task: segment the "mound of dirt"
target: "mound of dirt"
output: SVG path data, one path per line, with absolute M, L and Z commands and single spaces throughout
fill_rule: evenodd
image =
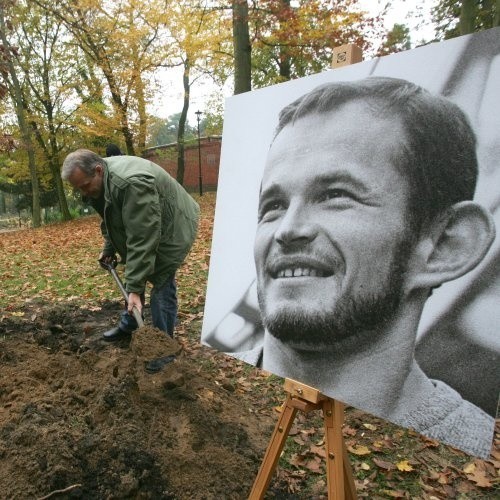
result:
M 182 344 L 153 328 L 143 327 L 133 335 L 132 340 L 109 344 L 101 340 L 101 332 L 112 325 L 120 304 L 107 304 L 99 311 L 91 311 L 69 305 L 51 308 L 29 307 L 22 317 L 4 317 L 0 323 L 0 361 L 2 368 L 0 383 L 0 489 L 2 498 L 71 498 L 238 499 L 247 497 L 257 473 L 274 421 L 269 417 L 244 406 L 231 384 L 216 383 L 209 371 L 202 369 L 199 357 L 187 353 Z M 145 371 L 145 363 L 153 358 L 173 355 L 176 359 L 158 373 L 150 374 Z M 206 357 L 221 356 L 207 351 Z

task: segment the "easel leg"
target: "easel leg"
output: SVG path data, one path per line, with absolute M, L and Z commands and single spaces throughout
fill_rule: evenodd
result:
M 262 463 L 250 494 L 249 500 L 261 500 L 264 496 L 276 467 L 294 419 L 298 409 L 291 405 L 292 399 L 290 395 L 288 395 L 283 407 L 282 413 L 276 425 Z
M 325 428 L 325 442 L 328 496 L 328 500 L 353 500 L 357 499 L 354 481 L 349 459 L 343 438 L 342 431 L 342 427 L 344 416 L 344 405 L 338 401 L 330 399 L 326 399 L 322 404 L 323 415 Z
M 344 467 L 343 465 L 344 477 L 345 500 L 356 500 L 357 496 L 352 469 L 346 447 L 344 442 L 343 447 L 343 458 Z

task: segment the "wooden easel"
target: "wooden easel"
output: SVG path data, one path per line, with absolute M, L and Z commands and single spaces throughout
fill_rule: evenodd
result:
M 287 393 L 287 397 L 283 406 L 281 415 L 277 423 L 271 438 L 248 500 L 259 500 L 263 499 L 277 465 L 281 453 L 298 410 L 308 413 L 308 412 L 321 409 L 323 413 L 325 432 L 326 463 L 328 496 L 329 500 L 353 500 L 357 499 L 352 471 L 342 433 L 342 426 L 344 418 L 344 405 L 340 402 L 327 397 L 314 388 L 290 379 L 285 379 L 284 389 Z

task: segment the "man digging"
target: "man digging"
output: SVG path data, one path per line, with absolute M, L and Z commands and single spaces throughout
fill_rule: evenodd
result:
M 111 342 L 130 337 L 132 333 L 138 326 L 132 312 L 135 307 L 142 315 L 146 282 L 153 284 L 150 301 L 153 326 L 173 337 L 177 316 L 177 302 L 175 273 L 186 257 L 196 237 L 199 215 L 199 206 L 180 184 L 159 166 L 145 159 L 127 155 L 104 158 L 89 150 L 80 149 L 67 156 L 63 164 L 61 176 L 86 197 L 102 218 L 101 229 L 104 239 L 104 247 L 99 257 L 100 262 L 109 265 L 114 261 L 117 252 L 126 266 L 124 276 L 128 299 L 127 310 L 123 311 L 118 325 L 103 334 L 104 340 Z M 148 372 L 158 372 L 171 360 L 170 355 L 150 360 L 145 367 Z

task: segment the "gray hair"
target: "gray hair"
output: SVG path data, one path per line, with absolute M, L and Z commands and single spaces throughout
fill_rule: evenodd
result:
M 97 165 L 104 165 L 103 159 L 95 153 L 86 149 L 79 149 L 67 155 L 64 161 L 61 171 L 61 177 L 64 181 L 68 180 L 76 169 L 79 169 L 88 176 L 93 176 Z

